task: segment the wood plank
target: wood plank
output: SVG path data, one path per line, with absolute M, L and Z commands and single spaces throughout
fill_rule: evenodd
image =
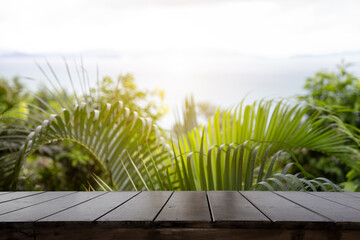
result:
M 14 200 L 5 202 L 0 205 L 0 212 L 4 214 L 5 213 L 13 212 L 15 213 L 19 210 L 25 208 L 29 208 L 37 204 L 41 204 L 45 201 L 63 196 L 67 194 L 71 194 L 74 192 L 43 192 L 42 194 L 28 195 L 24 195 L 28 197 L 18 198 Z M 25 223 L 23 222 L 16 223 L 7 221 L 0 221 L 0 239 L 35 239 L 34 232 L 34 227 L 32 222 Z M 8 216 L 6 214 L 1 216 Z M 11 193 L 15 195 L 15 192 Z
M 295 192 L 276 192 L 280 195 L 305 207 L 311 210 L 329 218 L 337 222 L 360 222 L 360 211 L 354 209 L 316 196 L 307 193 Z
M 201 192 L 143 192 L 139 194 L 132 192 L 124 198 L 129 192 L 78 192 L 59 197 L 63 192 L 49 192 L 28 196 L 14 192 L 10 194 L 1 194 L 0 196 L 18 194 L 17 199 L 4 202 L 0 204 L 0 210 L 18 204 L 21 208 L 27 204 L 35 204 L 0 216 L 0 239 L 116 239 L 120 238 L 129 239 L 184 239 L 188 240 L 197 239 L 303 239 L 357 239 L 360 233 L 360 219 L 355 219 L 360 213 L 357 209 L 359 198 L 347 193 L 312 193 L 290 192 L 244 192 L 214 191 L 209 193 Z M 326 213 L 326 211 L 344 220 L 334 223 Z M 50 196 L 57 198 L 52 200 Z M 270 222 L 269 218 L 276 223 Z
M 324 198 L 337 203 L 351 207 L 355 209 L 360 210 L 360 199 L 357 198 L 350 195 L 343 194 L 342 192 L 308 192 L 308 193 L 319 197 Z
M 163 209 L 155 220 L 155 222 L 166 222 L 164 221 L 173 222 L 189 222 L 190 224 L 193 222 L 211 222 L 210 213 L 205 191 L 180 191 L 182 192 L 175 191 Z
M 28 240 L 32 240 L 36 239 L 34 234 L 34 230 L 33 223 L 25 223 L 27 224 L 21 223 L 8 223 L 0 222 L 0 240 L 22 240 L 26 239 Z
M 1 191 L 0 194 L 0 195 L 12 193 L 10 192 L 5 192 Z
M 144 191 L 124 204 L 105 215 L 96 221 L 101 222 L 119 221 L 136 222 L 152 222 L 160 211 L 164 206 L 166 202 L 169 198 L 173 192 L 167 191 Z
M 190 228 L 180 227 L 174 228 L 170 227 L 158 228 L 123 228 L 105 224 L 95 224 L 89 228 L 83 227 L 79 224 L 66 224 L 66 226 L 56 226 L 53 228 L 43 228 L 36 232 L 36 240 L 68 240 L 79 239 L 83 240 L 88 239 L 96 240 L 113 239 L 140 240 L 149 240 L 153 239 L 160 240 L 240 240 L 244 239 L 255 240 L 327 240 L 340 240 L 339 233 L 327 229 L 311 230 L 285 229 L 280 227 L 271 229 L 258 229 L 254 228 L 250 229 L 244 228 Z M 354 232 L 351 239 L 357 239 L 359 232 Z
M 91 222 L 95 220 L 104 215 L 115 208 L 119 206 L 140 192 L 110 192 L 100 196 L 66 210 L 42 219 L 41 218 L 40 222 L 60 222 L 73 221 L 71 222 L 78 221 L 89 221 Z
M 35 191 L 28 192 L 14 192 L 10 194 L 0 195 L 0 203 L 5 203 L 3 202 L 11 201 L 17 199 L 28 197 L 33 195 L 42 194 L 45 192 Z
M 256 208 L 246 199 L 238 192 L 232 191 L 209 191 L 207 193 L 209 200 L 213 216 L 215 222 L 236 221 L 250 221 L 269 222 L 271 221 Z
M 343 192 L 343 194 L 355 197 L 360 198 L 360 192 Z
M 0 222 L 33 222 L 51 215 L 61 211 L 72 207 L 83 202 L 102 195 L 106 192 L 76 192 L 76 193 L 59 198 L 49 201 L 27 208 L 26 208 L 0 216 Z
M 272 192 L 264 191 L 242 191 L 241 194 L 245 197 L 253 204 L 262 212 L 274 222 L 329 222 L 330 220 L 306 209 L 298 205 L 279 196 Z M 299 192 L 303 197 L 307 197 L 308 194 Z
M 0 204 L 0 215 L 2 215 L 7 214 L 11 212 L 18 211 L 22 209 L 34 206 L 48 201 L 54 199 L 71 194 L 75 193 L 73 192 L 45 192 L 42 194 L 38 194 L 29 196 L 24 198 L 20 198 Z

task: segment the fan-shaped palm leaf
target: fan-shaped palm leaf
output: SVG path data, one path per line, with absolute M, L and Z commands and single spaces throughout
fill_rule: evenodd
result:
M 57 101 L 62 110 L 58 112 L 38 97 L 38 99 L 47 109 L 29 104 L 24 119 L 17 119 L 26 130 L 23 134 L 8 135 L 7 139 L 14 139 L 20 143 L 20 149 L 0 158 L 0 184 L 3 189 L 15 187 L 22 164 L 28 156 L 46 144 L 59 141 L 70 141 L 81 145 L 98 161 L 108 173 L 114 187 L 120 190 L 140 189 L 154 190 L 251 190 L 255 184 L 261 186 L 272 185 L 265 181 L 281 182 L 278 178 L 283 175 L 273 176 L 275 164 L 287 151 L 301 170 L 292 151 L 305 148 L 339 156 L 349 156 L 350 148 L 346 148 L 342 145 L 347 139 L 345 134 L 337 131 L 334 124 L 324 128 L 318 112 L 307 118 L 308 109 L 298 105 L 293 106 L 283 102 L 265 101 L 255 102 L 251 105 L 244 105 L 243 101 L 238 107 L 226 111 L 220 115 L 220 110 L 209 120 L 207 126 L 195 128 L 172 142 L 172 149 L 166 144 L 157 127 L 150 119 L 140 117 L 137 113 L 123 106 L 121 102 L 100 105 L 94 102 L 94 97 L 85 97 L 85 102 L 74 106 L 71 99 L 61 92 L 57 92 Z M 60 83 L 53 70 L 49 67 L 56 81 Z M 83 85 L 88 87 L 83 76 Z
M 273 101 L 261 101 L 245 107 L 242 102 L 238 107 L 226 111 L 220 116 L 219 110 L 213 118 L 209 119 L 207 127 L 196 128 L 178 138 L 178 145 L 174 148 L 177 173 L 180 181 L 179 185 L 189 190 L 250 190 L 254 185 L 272 176 L 276 159 L 284 152 L 289 152 L 296 162 L 293 151 L 305 148 L 339 156 L 347 156 L 351 155 L 351 149 L 346 148 L 342 145 L 347 140 L 346 135 L 339 133 L 333 125 L 323 128 L 323 120 L 318 118 L 319 112 L 305 119 L 305 115 L 309 110 L 299 105 L 292 106 L 283 102 L 274 103 Z M 300 164 L 295 164 L 302 169 Z
M 166 164 L 164 164 L 168 157 L 169 152 L 163 139 L 159 136 L 159 132 L 156 126 L 152 124 L 151 120 L 140 117 L 136 112 L 132 112 L 128 109 L 120 102 L 113 104 L 105 104 L 99 109 L 94 108 L 92 103 L 85 103 L 78 105 L 71 109 L 64 109 L 57 114 L 45 115 L 36 109 L 30 109 L 38 113 L 37 117 L 27 116 L 31 119 L 26 122 L 34 128 L 26 138 L 19 152 L 3 157 L 1 164 L 8 167 L 3 169 L 1 183 L 5 186 L 15 186 L 18 175 L 22 164 L 26 157 L 34 152 L 40 147 L 49 143 L 59 141 L 70 141 L 79 144 L 89 151 L 90 154 L 103 165 L 104 169 L 108 171 L 115 186 L 123 190 L 136 188 L 140 179 L 142 183 L 146 182 L 137 176 L 144 176 L 144 179 L 155 178 L 156 173 L 164 179 Z M 148 169 L 140 166 L 147 164 L 157 165 L 159 160 L 162 164 L 158 166 L 156 172 L 146 170 Z M 156 189 L 162 188 L 155 183 L 151 188 Z M 151 158 L 151 154 L 156 154 L 156 161 Z M 134 170 L 139 171 L 139 175 L 132 173 Z M 134 179 L 127 178 L 128 172 Z M 145 188 L 150 187 L 145 184 Z

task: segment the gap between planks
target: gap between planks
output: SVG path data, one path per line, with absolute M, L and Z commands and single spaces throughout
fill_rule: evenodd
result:
M 275 194 L 291 202 L 308 210 L 309 211 L 313 212 L 314 213 L 331 221 L 331 222 L 335 222 L 336 221 L 332 219 L 327 216 L 324 215 L 315 211 L 314 210 L 307 207 L 299 203 L 287 198 L 286 197 L 279 194 L 275 192 L 272 192 Z

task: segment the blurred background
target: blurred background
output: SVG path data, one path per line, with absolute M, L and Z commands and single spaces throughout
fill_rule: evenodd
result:
M 80 190 L 103 189 L 127 190 L 133 187 L 124 172 L 123 159 L 128 168 L 132 158 L 137 162 L 132 170 L 139 188 L 143 190 L 137 169 L 152 163 L 152 152 L 144 153 L 145 160 L 139 158 L 138 140 L 128 141 L 132 146 L 121 150 L 122 142 L 112 138 L 104 140 L 100 130 L 95 134 L 79 130 L 80 139 L 63 139 L 62 131 L 57 132 L 53 138 L 36 139 L 34 132 L 39 133 L 38 127 L 64 108 L 61 101 L 68 101 L 69 118 L 77 130 L 86 125 L 79 122 L 75 103 L 86 101 L 93 109 L 92 115 L 101 104 L 123 101 L 125 106 L 160 126 L 161 138 L 150 123 L 151 136 L 172 146 L 172 155 L 200 154 L 200 131 L 206 123 L 205 145 L 241 144 L 250 139 L 264 143 L 257 159 L 261 158 L 270 139 L 280 146 L 276 151 L 287 151 L 291 145 L 294 159 L 280 159 L 274 173 L 302 174 L 288 176 L 286 186 L 293 190 L 293 179 L 299 177 L 324 177 L 350 191 L 360 191 L 360 45 L 360 4 L 358 0 L 307 0 L 297 1 L 275 0 L 150 0 L 65 0 L 59 1 L 37 0 L 0 1 L 0 190 Z M 174 159 L 163 157 L 149 171 L 145 168 L 140 169 L 145 179 L 170 179 L 167 168 L 174 165 Z M 254 102 L 262 99 L 277 100 L 283 98 L 289 99 L 275 106 L 285 106 L 273 126 L 265 126 L 275 107 L 270 104 L 268 108 Z M 178 190 L 206 190 L 199 181 L 196 188 L 179 186 L 181 172 L 171 175 Z M 16 157 L 30 139 L 41 144 L 30 151 L 29 156 Z M 244 98 L 247 114 L 238 117 L 235 109 L 224 111 L 238 105 Z M 313 105 L 303 115 L 288 102 Z M 115 150 L 105 160 L 99 157 L 110 142 Z M 124 125 L 122 136 L 138 137 Z M 152 146 L 158 157 L 168 153 L 158 146 Z M 259 160 L 252 171 L 255 180 L 261 169 Z M 161 182 L 152 189 L 168 189 Z M 81 118 L 91 121 L 90 114 L 84 112 Z M 123 156 L 124 150 L 130 150 L 131 157 Z M 318 183 L 317 190 L 330 190 Z M 161 167 L 162 177 L 157 177 L 157 167 Z M 181 165 L 183 173 L 188 171 L 186 163 Z M 244 127 L 236 133 L 232 126 Z M 93 121 L 86 128 L 98 127 Z M 289 171 L 288 163 L 297 165 Z M 311 122 L 308 128 L 298 127 Z M 146 139 L 142 150 L 149 146 Z M 225 172 L 222 176 L 228 177 L 231 173 Z M 236 185 L 252 186 L 241 182 Z M 258 116 L 254 118 L 249 109 Z M 328 186 L 340 188 L 327 182 Z M 17 126 L 12 120 L 21 122 Z M 291 131 L 302 131 L 301 135 Z M 107 166 L 109 160 L 114 166 Z M 320 108 L 319 116 L 314 117 Z M 143 132 L 147 125 L 142 124 Z
M 290 97 L 303 94 L 305 79 L 324 69 L 333 70 L 343 61 L 354 64 L 349 70 L 359 76 L 360 52 L 360 19 L 359 15 L 360 5 L 357 1 L 285 1 L 281 0 L 263 1 L 249 1 L 181 0 L 169 1 L 157 0 L 149 1 L 145 0 L 63 1 L 37 1 L 15 0 L 0 2 L 0 29 L 2 33 L 0 44 L 0 76 L 10 79 L 17 75 L 26 87 L 34 90 L 45 82 L 44 76 L 34 62 L 45 68 L 47 59 L 63 83 L 71 91 L 63 58 L 65 58 L 72 72 L 83 62 L 83 67 L 87 70 L 90 81 L 95 82 L 97 77 L 109 76 L 116 79 L 119 74 L 132 74 L 139 89 L 156 90 L 163 90 L 165 103 L 168 107 L 168 114 L 160 120 L 159 124 L 165 128 L 170 129 L 174 122 L 174 111 L 180 108 L 185 96 L 193 94 L 196 102 L 206 102 L 217 106 L 230 107 L 238 103 L 248 94 L 246 101 L 250 102 L 263 98 Z

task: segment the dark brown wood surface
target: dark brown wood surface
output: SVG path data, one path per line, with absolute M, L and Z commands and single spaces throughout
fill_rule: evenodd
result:
M 272 192 L 266 191 L 267 192 L 255 191 L 249 191 L 240 193 L 245 197 L 251 202 L 263 213 L 274 222 L 327 222 L 332 221 L 324 217 L 305 208 L 278 195 Z M 306 193 L 300 193 L 307 197 Z
M 298 204 L 317 213 L 327 217 L 331 219 L 336 223 L 340 222 L 344 222 L 359 223 L 360 221 L 360 211 L 332 201 L 307 193 L 295 192 L 278 192 L 277 194 L 286 198 L 287 199 L 297 203 Z
M 209 200 L 212 212 L 213 218 L 215 222 L 238 221 L 250 221 L 267 222 L 271 221 L 263 214 L 252 204 L 238 192 L 234 191 L 211 191 L 207 193 Z
M 308 193 L 328 200 L 347 206 L 353 208 L 357 210 L 360 210 L 360 199 L 356 197 L 350 195 L 344 194 L 340 192 L 316 192 L 312 193 Z
M 82 203 L 67 209 L 58 213 L 42 219 L 41 218 L 40 222 L 47 222 L 52 221 L 50 222 L 79 221 L 87 221 L 91 222 L 101 217 L 105 214 L 113 210 L 138 193 L 139 192 L 108 192 L 97 197 L 93 198 L 88 201 Z M 78 192 L 79 196 L 82 195 Z
M 28 221 L 23 213 L 28 211 L 33 212 L 37 209 L 41 209 L 46 206 L 45 202 L 53 200 L 73 193 L 75 192 L 44 192 L 46 193 L 28 196 L 23 198 L 19 198 L 11 201 L 3 202 L 0 206 L 0 221 L 10 221 L 14 218 L 11 217 L 14 216 L 21 221 Z M 38 212 L 42 214 L 42 210 Z M 51 202 L 50 205 L 54 205 Z M 40 205 L 37 208 L 36 205 Z M 15 212 L 12 214 L 10 213 Z M 31 221 L 34 219 L 30 220 Z
M 199 192 L 192 191 L 176 192 L 162 191 L 154 192 L 22 192 L 0 193 L 0 239 L 67 239 L 184 239 L 188 240 L 197 239 L 329 239 L 357 239 L 360 234 L 360 195 L 356 193 L 317 193 L 295 192 L 253 192 L 219 191 Z
M 356 197 L 360 198 L 360 192 L 345 192 L 342 194 L 349 195 L 355 197 Z
M 91 200 L 92 198 L 100 196 L 106 192 L 92 192 L 76 193 L 70 194 L 66 192 L 47 192 L 43 196 L 51 195 L 51 201 L 46 201 L 41 204 L 35 205 L 31 207 L 25 208 L 6 214 L 0 216 L 0 222 L 32 222 L 40 220 L 45 217 L 49 216 L 58 212 L 63 211 L 76 205 L 83 202 Z M 58 196 L 52 196 L 57 193 Z
M 192 222 L 196 221 L 205 222 L 211 222 L 211 217 L 207 200 L 206 193 L 202 191 L 184 191 L 182 192 L 174 192 L 172 196 L 155 220 L 155 222 Z
M 142 192 L 122 205 L 98 219 L 98 222 L 104 222 L 124 221 L 129 222 L 133 221 L 148 222 L 152 222 L 170 197 L 173 192 L 167 191 L 156 192 L 152 191 L 145 191 L 147 192 Z
M 14 192 L 10 194 L 8 194 L 0 195 L 0 203 L 4 203 L 5 202 L 27 197 L 39 194 L 43 194 L 46 192 Z

